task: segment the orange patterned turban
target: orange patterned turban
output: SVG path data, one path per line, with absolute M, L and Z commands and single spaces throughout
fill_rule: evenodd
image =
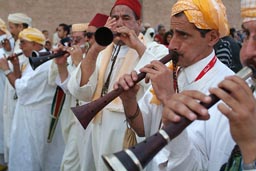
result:
M 219 31 L 220 37 L 221 37 L 225 36 L 229 34 L 229 28 L 226 13 L 226 9 L 221 0 L 178 0 L 174 5 L 172 9 L 171 16 L 173 16 L 181 12 L 184 12 L 189 21 L 190 22 L 194 24 L 197 28 L 202 29 L 215 29 Z
M 23 39 L 31 42 L 35 42 L 43 45 L 45 44 L 45 37 L 41 31 L 35 28 L 30 28 L 32 27 L 25 29 L 20 32 L 19 35 L 19 39 Z
M 241 15 L 243 19 L 243 22 L 247 22 L 249 21 L 256 20 L 256 0 L 241 0 Z

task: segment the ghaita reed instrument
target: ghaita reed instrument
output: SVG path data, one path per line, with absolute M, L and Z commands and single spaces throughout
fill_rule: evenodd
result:
M 157 153 L 173 139 L 177 136 L 192 122 L 184 117 L 181 117 L 180 122 L 176 123 L 171 123 L 164 128 L 160 130 L 155 134 L 147 138 L 140 143 L 130 148 L 113 154 L 103 155 L 102 157 L 106 165 L 113 171 L 141 171 L 153 158 Z M 256 77 L 256 71 L 254 67 L 250 66 L 248 67 L 246 66 L 239 71 L 236 75 L 240 77 L 245 80 L 250 77 Z M 201 102 L 201 104 L 208 109 L 220 100 L 216 95 L 209 95 L 212 99 L 211 103 L 207 104 Z

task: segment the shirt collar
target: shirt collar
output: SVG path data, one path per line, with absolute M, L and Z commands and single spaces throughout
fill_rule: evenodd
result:
M 194 64 L 183 69 L 183 71 L 185 74 L 187 80 L 190 85 L 194 80 L 195 80 L 198 75 L 212 59 L 215 55 L 214 49 L 211 53 L 211 54 L 204 58 Z

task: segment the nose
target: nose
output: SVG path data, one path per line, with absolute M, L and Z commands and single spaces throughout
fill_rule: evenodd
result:
M 85 42 L 88 42 L 90 39 L 86 36 L 85 38 Z
M 123 22 L 122 17 L 117 17 L 116 20 L 116 26 L 119 27 L 123 26 Z
M 256 35 L 252 36 L 250 36 L 249 40 L 248 40 L 245 42 L 244 43 L 243 48 L 246 49 L 245 52 L 247 55 L 248 56 L 255 56 L 256 52 Z
M 171 39 L 170 40 L 168 47 L 169 50 L 176 51 L 178 50 L 180 45 L 178 44 L 180 44 L 177 38 L 173 35 Z

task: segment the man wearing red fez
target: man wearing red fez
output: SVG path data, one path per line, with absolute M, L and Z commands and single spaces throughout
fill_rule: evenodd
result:
M 88 23 L 77 23 L 72 25 L 71 34 L 72 46 L 67 49 L 69 53 L 63 58 L 55 58 L 54 61 L 56 65 L 51 64 L 51 71 L 50 75 L 58 86 L 55 93 L 54 99 L 52 105 L 52 115 L 51 126 L 48 133 L 48 137 L 47 142 L 51 141 L 55 137 L 56 133 L 55 132 L 54 125 L 58 125 L 61 124 L 61 129 L 65 144 L 65 148 L 64 153 L 62 159 L 60 171 L 64 171 L 75 170 L 80 170 L 80 160 L 79 156 L 80 146 L 80 137 L 84 134 L 79 134 L 81 129 L 80 124 L 76 119 L 72 112 L 70 108 L 81 103 L 82 102 L 73 97 L 68 91 L 66 87 L 68 81 L 72 72 L 86 55 L 86 53 L 88 46 L 88 41 L 86 35 L 88 28 Z M 80 55 L 74 55 L 78 53 Z M 66 46 L 62 48 L 67 48 Z
M 106 15 L 101 13 L 97 13 L 89 23 L 87 33 L 86 35 L 90 46 L 95 42 L 94 38 L 94 34 L 97 29 L 97 28 L 102 27 L 105 25 L 109 16 Z
M 103 14 L 97 13 L 89 23 L 80 23 L 72 25 L 72 34 L 71 36 L 73 41 L 71 47 L 60 47 L 70 53 L 61 58 L 55 58 L 54 60 L 57 66 L 57 72 L 55 65 L 51 65 L 51 76 L 54 77 L 56 83 L 65 93 L 65 101 L 59 119 L 60 117 L 62 128 L 62 133 L 66 144 L 65 149 L 63 156 L 60 170 L 64 171 L 77 170 L 81 170 L 81 165 L 80 163 L 83 150 L 81 149 L 85 148 L 83 143 L 88 136 L 84 131 L 80 124 L 75 117 L 73 113 L 70 109 L 71 107 L 78 106 L 85 103 L 70 94 L 67 88 L 67 84 L 70 78 L 70 76 L 84 57 L 86 57 L 86 54 L 91 45 L 95 42 L 94 39 L 94 33 L 98 27 L 104 26 L 109 16 Z M 60 106 L 62 98 L 61 93 L 55 93 L 57 101 L 54 106 L 54 109 Z M 90 133 L 87 129 L 86 132 Z M 60 90 L 57 91 L 60 92 Z
M 97 13 L 89 23 L 89 26 L 93 26 L 97 28 L 102 27 L 106 24 L 108 17 L 107 15 L 99 13 Z
M 134 69 L 139 73 L 139 69 L 148 64 L 153 60 L 157 60 L 169 53 L 167 47 L 165 47 L 156 43 L 147 44 L 143 40 L 143 36 L 140 32 L 141 24 L 141 3 L 137 0 L 117 0 L 111 9 L 110 13 L 110 17 L 105 25 L 114 33 L 118 33 L 111 44 L 105 47 L 95 43 L 91 46 L 86 56 L 72 75 L 68 84 L 68 88 L 72 95 L 76 97 L 77 99 L 89 102 L 97 99 L 113 90 L 114 83 L 124 74 L 131 73 Z M 81 160 L 81 170 L 90 170 L 103 171 L 108 170 L 101 157 L 104 154 L 113 153 L 136 143 L 136 137 L 134 133 L 131 129 L 127 129 L 127 125 L 137 117 L 137 109 L 134 107 L 134 115 L 130 118 L 126 118 L 121 99 L 116 98 L 105 107 L 98 113 L 95 116 L 86 129 L 86 132 L 90 131 L 90 136 L 86 137 L 84 142 L 83 157 Z M 150 86 L 143 81 L 142 80 L 139 84 L 140 89 L 137 98 L 139 100 L 147 89 Z

